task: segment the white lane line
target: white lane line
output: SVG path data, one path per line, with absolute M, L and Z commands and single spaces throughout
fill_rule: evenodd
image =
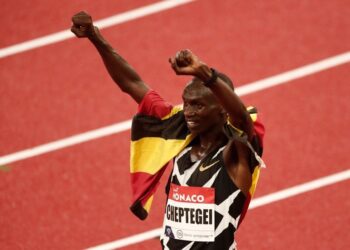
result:
M 192 2 L 197 0 L 170 0 L 166 1 L 162 1 L 132 10 L 103 19 L 94 22 L 96 26 L 97 26 L 101 29 L 109 27 L 123 23 L 143 17 L 169 9 L 174 8 L 178 6 Z M 62 41 L 75 37 L 69 29 L 61 31 L 45 36 L 35 39 L 24 42 L 0 49 L 0 58 L 2 58 L 33 49 Z
M 350 51 L 344 53 L 315 62 L 280 74 L 243 86 L 237 90 L 237 95 L 245 95 L 254 92 L 262 90 L 268 88 L 281 84 L 313 74 L 317 73 L 324 70 L 344 64 L 345 64 L 350 62 Z
M 117 133 L 130 129 L 130 120 L 128 120 L 86 132 L 38 146 L 20 151 L 0 157 L 0 165 L 3 165 L 18 161 L 67 147 Z M 280 84 L 284 84 L 290 81 L 328 69 L 350 62 L 350 52 L 347 52 L 310 64 L 264 79 L 236 88 L 236 93 L 241 96 L 247 95 L 256 92 L 273 87 Z
M 143 233 L 138 234 L 108 243 L 103 244 L 93 247 L 86 249 L 87 250 L 111 250 L 120 248 L 139 243 L 148 240 L 153 239 L 159 237 L 162 231 L 162 228 L 155 228 L 157 229 L 150 230 Z
M 326 186 L 334 184 L 338 182 L 344 181 L 350 178 L 350 169 L 343 171 L 311 181 L 301 184 L 276 192 L 254 199 L 252 201 L 248 209 L 253 209 L 262 206 L 281 200 L 294 196 Z
M 249 207 L 249 210 L 272 203 L 281 200 L 285 199 L 310 191 L 345 180 L 350 179 L 350 170 L 347 170 L 324 177 L 289 188 L 260 197 L 259 198 L 253 199 Z M 117 249 L 138 243 L 158 237 L 159 237 L 162 232 L 162 228 L 158 228 L 138 234 L 111 242 L 88 248 L 87 250 L 110 250 Z
M 3 165 L 28 158 L 39 155 L 71 146 L 81 143 L 99 138 L 128 130 L 131 126 L 131 119 L 126 121 L 122 122 L 111 125 L 72 136 L 45 144 L 24 150 L 11 154 L 4 156 L 0 158 L 0 166 Z

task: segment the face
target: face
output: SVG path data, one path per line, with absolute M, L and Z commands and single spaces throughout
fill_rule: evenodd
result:
M 217 101 L 215 97 L 210 90 L 203 86 L 202 83 L 197 83 L 191 82 L 185 89 L 182 96 L 184 105 L 184 114 L 187 125 L 191 133 L 198 134 L 209 132 L 214 129 L 222 128 L 222 127 L 226 121 L 223 109 Z

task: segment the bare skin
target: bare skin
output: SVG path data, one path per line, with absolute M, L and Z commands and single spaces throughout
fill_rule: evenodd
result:
M 88 38 L 96 48 L 101 56 L 103 60 L 107 70 L 111 77 L 114 81 L 119 87 L 122 91 L 128 94 L 139 104 L 149 89 L 149 88 L 146 84 L 132 67 L 118 54 L 102 36 L 99 31 L 98 28 L 93 25 L 92 19 L 90 15 L 84 12 L 80 12 L 72 17 L 73 26 L 72 24 L 71 31 L 79 38 Z
M 252 182 L 252 178 L 248 163 L 249 151 L 245 145 L 235 141 L 228 141 L 223 131 L 223 127 L 228 117 L 233 125 L 246 133 L 250 140 L 253 135 L 253 123 L 244 105 L 240 99 L 235 93 L 223 80 L 219 78 L 212 84 L 208 88 L 202 84 L 213 76 L 210 68 L 189 50 L 181 50 L 175 56 L 170 58 L 169 62 L 174 71 L 178 75 L 187 75 L 197 77 L 185 89 L 183 93 L 184 109 L 184 113 L 188 128 L 193 134 L 197 135 L 199 139 L 197 144 L 193 146 L 191 153 L 191 158 L 195 160 L 203 159 L 212 149 L 219 145 L 225 144 L 227 145 L 224 151 L 224 159 L 226 167 L 230 177 L 237 187 L 241 189 L 244 194 L 247 195 Z M 91 16 L 84 12 L 80 12 L 72 17 L 73 24 L 70 30 L 79 38 L 88 38 L 98 51 L 111 77 L 121 90 L 129 95 L 139 104 L 149 89 L 147 85 L 136 72 L 110 45 L 102 36 L 97 27 L 94 26 Z

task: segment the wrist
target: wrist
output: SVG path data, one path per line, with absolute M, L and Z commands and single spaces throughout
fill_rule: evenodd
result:
M 99 35 L 99 30 L 97 26 L 93 26 L 93 24 L 90 28 L 90 29 L 88 33 L 88 39 L 93 42 L 94 42 L 98 41 L 100 36 Z
M 213 68 L 209 68 L 210 72 L 211 73 L 207 74 L 207 77 L 203 79 L 202 78 L 203 84 L 207 87 L 209 87 L 213 85 L 217 80 L 218 76 L 218 72 Z

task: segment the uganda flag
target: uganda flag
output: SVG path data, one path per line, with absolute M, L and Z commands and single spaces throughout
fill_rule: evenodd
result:
M 174 157 L 186 147 L 191 140 L 191 136 L 188 130 L 185 122 L 183 112 L 179 110 L 181 109 L 174 107 L 168 116 L 162 119 L 152 116 L 139 114 L 135 116 L 132 123 L 131 136 L 130 169 L 133 194 L 133 204 L 130 209 L 138 217 L 143 220 L 147 217 L 152 201 L 154 193 L 159 183 L 160 178 L 164 172 L 167 165 L 171 160 Z

